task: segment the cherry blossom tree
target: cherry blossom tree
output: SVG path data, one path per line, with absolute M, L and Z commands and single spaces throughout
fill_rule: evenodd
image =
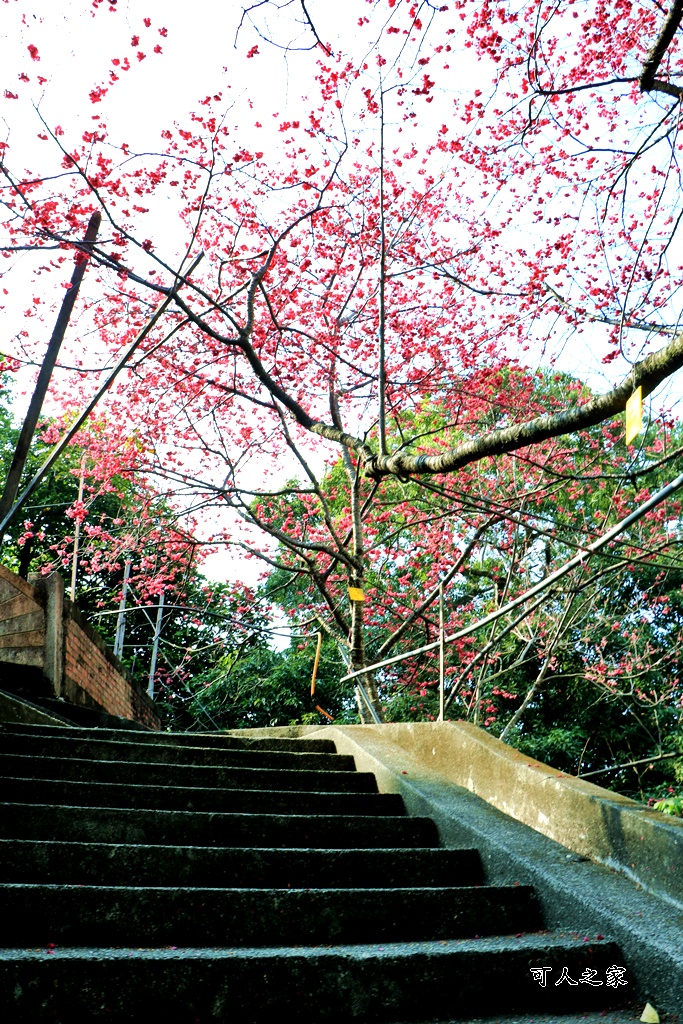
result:
M 42 167 L 28 167 L 11 134 L 3 144 L 4 288 L 30 258 L 34 275 L 62 273 L 93 210 L 103 215 L 87 278 L 90 299 L 78 322 L 79 342 L 63 360 L 57 398 L 69 409 L 82 405 L 95 371 L 124 352 L 160 302 L 170 300 L 105 401 L 113 448 L 134 424 L 135 466 L 182 505 L 207 516 L 213 541 L 231 544 L 316 588 L 315 619 L 345 640 L 351 669 L 365 668 L 367 624 L 383 619 L 397 641 L 432 612 L 439 579 L 466 567 L 478 544 L 508 545 L 528 513 L 530 493 L 551 496 L 559 474 L 575 479 L 576 502 L 590 470 L 576 476 L 574 436 L 590 449 L 590 430 L 597 427 L 624 476 L 643 469 L 623 447 L 617 418 L 638 385 L 647 396 L 683 364 L 676 303 L 683 275 L 676 232 L 681 213 L 678 177 L 678 4 L 667 14 L 646 3 L 599 2 L 588 15 L 579 3 L 448 4 L 378 2 L 365 7 L 358 30 L 374 32 L 374 46 L 361 52 L 329 41 L 313 4 L 298 6 L 316 64 L 296 116 L 279 112 L 283 104 L 230 100 L 230 69 L 223 89 L 203 96 L 144 146 L 133 147 L 108 125 L 108 113 L 148 56 L 163 65 L 166 30 L 140 14 L 127 54 L 119 53 L 84 98 L 94 112 L 87 130 L 51 115 L 46 101 L 31 113 L 46 154 Z M 563 393 L 535 386 L 534 364 L 552 367 L 567 344 L 598 350 L 612 376 L 601 392 L 571 382 Z M 237 43 L 251 67 L 267 60 L 262 3 L 249 10 Z M 19 336 L 22 358 L 39 362 L 40 295 L 34 296 Z M 364 591 L 370 568 L 384 565 L 390 600 L 349 600 L 348 589 Z M 42 54 L 29 42 L 25 83 L 6 85 L 6 104 L 18 106 Z M 116 3 L 95 3 L 93 20 L 120 17 Z M 455 79 L 464 60 L 476 87 Z M 190 276 L 185 269 L 200 251 L 204 259 Z M 539 534 L 537 524 L 528 528 L 530 552 Z M 369 679 L 370 699 L 378 710 L 380 695 Z M 415 573 L 428 548 L 429 570 Z M 604 525 L 624 502 L 615 498 Z

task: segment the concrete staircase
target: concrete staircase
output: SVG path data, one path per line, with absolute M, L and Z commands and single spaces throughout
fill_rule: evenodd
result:
M 432 820 L 406 816 L 401 797 L 378 793 L 374 776 L 356 771 L 352 756 L 338 755 L 328 739 L 271 739 L 6 724 L 0 730 L 0 1021 L 75 1021 L 270 1022 L 287 1019 L 316 1022 L 456 1021 L 496 1014 L 495 1020 L 572 1020 L 631 1021 L 632 1013 L 611 1013 L 632 990 L 604 984 L 608 969 L 622 962 L 618 948 L 608 938 L 545 932 L 538 903 L 530 886 L 486 886 L 476 850 L 442 849 Z M 556 983 L 565 967 L 571 979 L 594 978 L 603 985 Z M 536 967 L 553 968 L 544 987 L 530 973 Z

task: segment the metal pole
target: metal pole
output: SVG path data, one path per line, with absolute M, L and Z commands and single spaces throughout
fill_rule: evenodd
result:
M 375 724 L 382 724 L 381 720 L 369 698 L 366 690 L 359 678 L 356 681 L 356 685 L 365 702 L 366 705 Z
M 28 498 L 77 433 L 99 401 L 109 388 L 118 374 L 147 335 L 174 299 L 174 294 L 171 294 L 159 305 L 150 319 L 115 365 L 108 377 L 62 439 L 55 447 L 19 497 L 0 523 L 0 543 L 4 531 Z M 179 285 L 193 272 L 203 256 L 202 252 L 194 261 L 182 279 L 178 279 Z
M 70 595 L 71 603 L 75 602 L 76 583 L 81 525 L 81 521 L 79 518 L 76 523 L 74 538 L 74 548 L 72 564 Z M 79 483 L 78 504 L 82 503 L 84 487 L 85 455 L 81 459 L 81 470 Z
M 125 619 L 126 601 L 128 586 L 128 582 L 131 570 L 131 560 L 127 560 L 125 564 L 122 595 L 119 608 L 114 649 L 113 653 L 117 657 L 121 658 L 123 650 L 125 631 Z
M 438 722 L 444 722 L 444 671 L 445 655 L 444 632 L 444 604 L 443 581 L 439 586 L 439 711 Z
M 0 521 L 4 519 L 14 503 L 42 407 L 68 324 L 88 262 L 88 255 L 96 238 L 101 222 L 101 214 L 97 211 L 91 215 L 85 237 L 77 253 L 75 266 L 69 286 L 64 296 L 58 317 L 43 360 L 31 400 L 16 447 L 11 465 L 0 501 Z
M 147 693 L 152 700 L 154 696 L 154 679 L 157 661 L 160 636 L 163 614 L 164 600 L 165 596 L 163 590 L 160 595 L 154 635 L 148 686 Z

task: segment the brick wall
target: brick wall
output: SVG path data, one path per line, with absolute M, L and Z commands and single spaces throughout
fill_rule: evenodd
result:
M 99 635 L 65 596 L 63 579 L 56 572 L 44 577 L 30 577 L 28 583 L 0 565 L 0 685 L 27 698 L 61 697 L 70 703 L 130 719 L 158 729 L 160 722 L 153 703 L 142 686 L 136 682 L 107 648 Z
M 71 703 L 103 710 L 111 714 L 138 721 L 153 728 L 159 728 L 159 720 L 152 702 L 144 690 L 105 646 L 100 636 L 85 620 L 78 610 L 65 598 L 64 613 L 64 669 L 62 685 L 62 696 Z

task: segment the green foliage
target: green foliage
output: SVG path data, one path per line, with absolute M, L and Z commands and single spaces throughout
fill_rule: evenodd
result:
M 672 816 L 683 817 L 683 795 L 676 797 L 669 797 L 658 801 L 654 803 L 654 809 L 662 813 Z
M 254 637 L 246 643 L 246 649 L 225 654 L 212 668 L 194 676 L 191 686 L 194 695 L 187 705 L 187 713 L 199 726 L 208 720 L 220 728 L 240 728 L 322 723 L 328 720 L 314 708 L 317 703 L 339 723 L 358 721 L 347 687 L 340 687 L 337 681 L 344 671 L 336 644 L 328 639 L 323 640 L 315 696 L 311 699 L 310 684 L 316 645 L 314 636 L 306 645 L 295 641 L 284 651 L 273 650 L 262 638 Z
M 679 559 L 681 504 L 675 499 L 630 530 L 625 541 L 596 556 L 548 595 L 545 603 L 521 625 L 495 641 L 510 619 L 447 649 L 446 689 L 456 691 L 446 717 L 471 719 L 499 736 L 543 670 L 546 675 L 505 740 L 532 757 L 572 774 L 590 774 L 590 779 L 643 800 L 665 795 L 683 764 L 683 665 L 679 656 L 683 619 L 683 565 Z M 377 511 L 365 524 L 365 651 L 371 663 L 387 637 L 443 575 L 485 514 L 501 513 L 445 593 L 445 616 L 449 633 L 468 625 L 541 579 L 634 508 L 670 478 L 672 462 L 662 457 L 683 442 L 683 432 L 677 424 L 651 422 L 638 447 L 626 448 L 621 418 L 552 443 L 529 460 L 488 459 L 459 475 L 457 485 L 438 482 L 429 490 L 418 480 L 383 479 L 377 497 Z M 445 427 L 438 399 L 401 418 L 400 434 L 390 440 L 417 455 L 426 437 L 451 447 L 487 428 L 509 423 L 511 394 L 526 391 L 528 412 L 564 407 L 568 396 L 578 402 L 591 396 L 586 388 L 565 373 L 529 374 L 511 366 L 503 369 L 483 420 Z M 379 700 L 388 721 L 433 721 L 438 713 L 438 656 L 435 651 L 377 673 Z M 276 569 L 267 580 L 265 592 L 297 621 L 328 613 L 311 575 Z M 348 483 L 341 460 L 327 470 L 322 482 L 330 509 L 341 524 L 349 503 Z M 407 629 L 392 655 L 436 640 L 439 612 L 434 604 Z M 278 523 L 307 516 L 310 528 L 321 525 L 290 483 L 290 494 L 280 498 Z M 489 640 L 494 644 L 486 657 L 472 662 Z M 296 564 L 290 553 L 281 548 L 281 561 Z M 555 633 L 568 607 L 568 617 L 556 640 Z M 681 751 L 681 760 L 658 755 Z

